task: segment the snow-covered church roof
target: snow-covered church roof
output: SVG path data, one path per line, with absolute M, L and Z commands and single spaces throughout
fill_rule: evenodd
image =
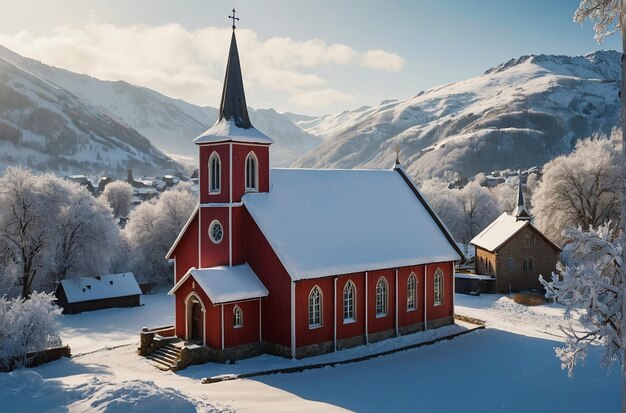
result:
M 199 144 L 211 143 L 229 141 L 233 141 L 251 143 L 272 144 L 273 140 L 252 126 L 248 128 L 241 128 L 236 125 L 235 121 L 222 119 L 215 124 L 214 126 L 193 140 L 194 143 Z
M 141 295 L 141 290 L 132 272 L 126 273 L 112 274 L 99 277 L 84 277 L 68 279 L 64 279 L 60 283 L 65 293 L 68 303 L 72 303 L 126 296 Z
M 417 196 L 399 170 L 339 170 L 271 169 L 270 181 L 271 187 L 269 193 L 251 193 L 244 195 L 242 201 L 294 281 L 324 276 L 398 267 L 434 262 L 458 260 L 463 258 L 445 231 Z
M 269 293 L 268 291 L 248 264 L 243 264 L 234 266 L 222 266 L 197 269 L 193 267 L 175 285 L 168 294 L 172 294 L 191 277 L 196 281 L 209 298 L 214 305 L 231 302 L 267 297 Z

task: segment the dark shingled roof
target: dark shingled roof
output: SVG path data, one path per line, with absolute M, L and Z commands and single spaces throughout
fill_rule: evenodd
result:
M 235 31 L 233 30 L 224 82 L 219 114 L 218 121 L 225 120 L 233 120 L 236 126 L 243 129 L 248 129 L 252 127 L 249 117 L 246 103 L 238 50 L 236 40 Z

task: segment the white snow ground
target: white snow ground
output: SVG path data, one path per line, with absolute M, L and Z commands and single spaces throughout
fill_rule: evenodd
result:
M 41 412 L 133 412 L 173 411 L 178 412 L 233 411 L 405 411 L 556 412 L 619 411 L 621 380 L 618 367 L 609 373 L 599 367 L 599 349 L 592 351 L 585 365 L 577 367 L 574 379 L 567 378 L 552 350 L 560 341 L 557 325 L 564 310 L 558 306 L 524 307 L 501 295 L 468 296 L 456 295 L 457 313 L 486 320 L 488 328 L 455 339 L 362 362 L 290 374 L 281 374 L 203 385 L 198 378 L 221 373 L 248 371 L 261 367 L 291 366 L 303 363 L 268 356 L 242 361 L 232 366 L 211 364 L 191 367 L 176 374 L 160 371 L 135 354 L 137 333 L 141 327 L 172 324 L 172 298 L 160 294 L 142 297 L 145 307 L 107 310 L 62 317 L 63 339 L 72 346 L 74 354 L 125 343 L 133 343 L 121 347 L 97 351 L 54 362 L 35 368 L 0 374 L 0 411 Z M 308 360 L 312 362 L 337 359 L 337 353 Z M 348 350 L 354 354 L 364 354 L 372 346 Z M 392 340 L 387 344 L 377 343 L 383 348 L 396 346 Z M 401 337 L 404 342 L 413 338 Z

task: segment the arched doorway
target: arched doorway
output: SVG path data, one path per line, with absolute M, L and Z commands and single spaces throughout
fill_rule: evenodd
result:
M 200 342 L 203 345 L 205 345 L 205 309 L 203 304 L 199 297 L 195 293 L 191 293 L 186 300 L 186 305 L 187 335 L 186 339 Z

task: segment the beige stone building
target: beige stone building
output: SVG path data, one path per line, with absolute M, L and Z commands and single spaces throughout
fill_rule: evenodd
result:
M 547 280 L 556 269 L 556 264 L 561 250 L 532 224 L 531 216 L 526 209 L 521 181 L 520 179 L 517 204 L 512 214 L 505 212 L 473 239 L 470 243 L 476 247 L 475 269 L 477 274 L 495 276 L 494 292 L 503 293 L 544 289 L 537 279 L 541 273 Z

